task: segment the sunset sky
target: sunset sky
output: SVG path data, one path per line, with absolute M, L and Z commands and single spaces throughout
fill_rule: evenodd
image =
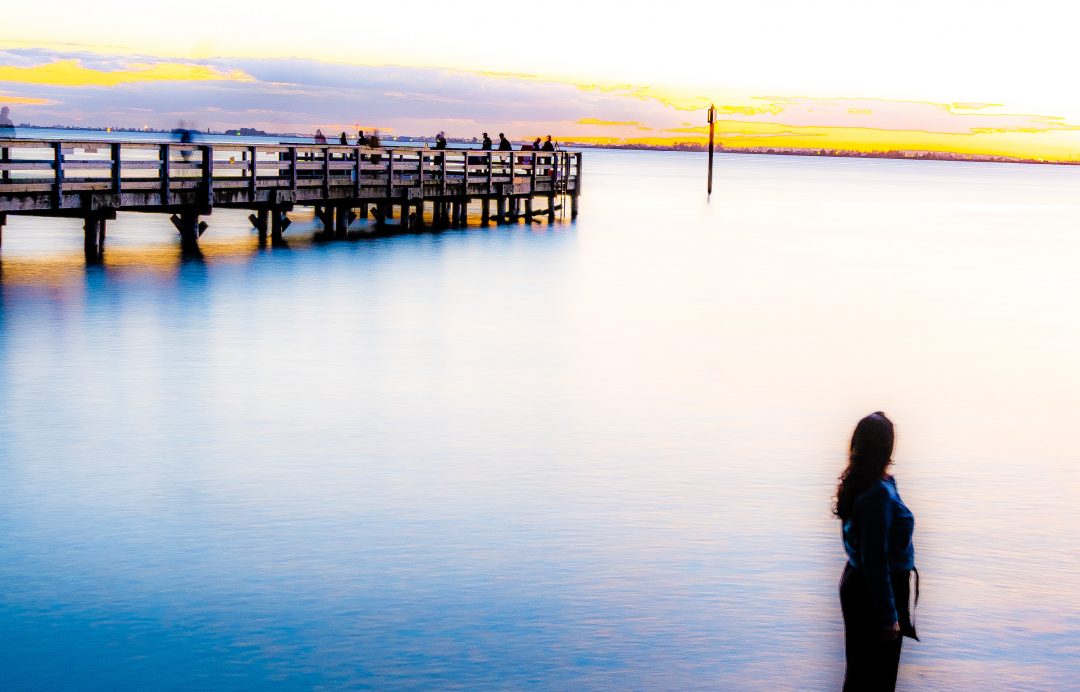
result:
M 523 139 L 550 132 L 561 140 L 666 142 L 700 141 L 705 133 L 705 106 L 714 101 L 719 109 L 718 138 L 724 145 L 875 149 L 926 149 L 1074 160 L 1080 156 L 1080 95 L 1065 77 L 1076 56 L 1066 3 L 1027 5 L 920 1 L 889 5 L 843 0 L 693 4 L 548 2 L 541 4 L 473 2 L 412 2 L 396 13 L 393 5 L 323 1 L 230 3 L 190 0 L 182 4 L 52 2 L 49 13 L 22 4 L 6 10 L 0 30 L 0 104 L 10 105 L 15 122 L 172 127 L 182 118 L 202 128 L 254 127 L 278 132 L 353 131 L 356 124 L 394 134 L 474 136 L 485 130 Z

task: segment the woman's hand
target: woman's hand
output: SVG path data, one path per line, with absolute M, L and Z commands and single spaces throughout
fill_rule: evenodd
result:
M 893 622 L 891 625 L 886 627 L 882 632 L 883 641 L 888 642 L 892 642 L 898 639 L 901 634 L 901 629 L 898 622 Z

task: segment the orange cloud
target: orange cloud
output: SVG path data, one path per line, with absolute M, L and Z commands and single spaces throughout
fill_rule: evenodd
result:
M 127 83 L 161 81 L 252 81 L 251 77 L 237 70 L 223 71 L 211 66 L 171 62 L 147 63 L 131 63 L 118 70 L 103 70 L 85 67 L 78 59 L 66 59 L 35 66 L 0 66 L 0 81 L 57 86 L 113 86 Z

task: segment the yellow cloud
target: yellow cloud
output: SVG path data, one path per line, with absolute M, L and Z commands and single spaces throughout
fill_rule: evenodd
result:
M 723 115 L 759 115 L 767 113 L 774 114 L 778 114 L 783 111 L 783 107 L 777 104 L 771 104 L 767 106 L 725 105 L 716 106 L 717 113 Z
M 929 151 L 1013 157 L 1023 159 L 1076 162 L 1079 158 L 1076 153 L 1080 148 L 1080 133 L 1067 130 L 1015 130 L 1001 131 L 982 129 L 966 133 L 944 133 L 852 127 L 796 126 L 778 123 L 749 121 L 724 121 L 719 123 L 716 135 L 721 147 L 735 150 L 781 148 L 870 152 L 901 151 L 918 152 Z M 575 137 L 576 142 L 613 143 L 669 146 L 686 142 L 702 144 L 707 141 L 708 126 L 672 127 L 663 130 L 667 135 L 623 138 Z
M 639 126 L 642 124 L 638 121 L 615 121 L 601 120 L 596 118 L 589 117 L 585 118 L 582 118 L 577 121 L 577 124 L 584 125 L 613 126 Z
M 1001 107 L 1003 104 L 975 102 L 956 102 L 949 105 L 949 109 L 953 111 L 962 110 L 978 110 Z
M 44 105 L 52 103 L 50 100 L 46 99 L 33 97 L 11 96 L 0 93 L 0 106 L 5 105 Z
M 0 66 L 0 81 L 58 86 L 113 86 L 127 83 L 157 81 L 252 81 L 253 78 L 238 70 L 222 71 L 210 66 L 170 62 L 152 63 L 128 63 L 124 69 L 109 71 L 85 67 L 79 60 L 69 59 L 29 67 L 13 66 Z

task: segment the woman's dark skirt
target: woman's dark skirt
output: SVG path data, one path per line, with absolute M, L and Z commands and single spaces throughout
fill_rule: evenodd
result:
M 840 597 L 845 627 L 845 650 L 847 666 L 843 688 L 844 692 L 888 692 L 895 689 L 903 636 L 891 642 L 883 640 L 883 625 L 871 598 L 865 575 L 862 571 L 846 564 L 840 584 Z M 892 573 L 893 594 L 903 635 L 916 637 L 910 618 L 909 603 L 910 592 L 908 571 Z

